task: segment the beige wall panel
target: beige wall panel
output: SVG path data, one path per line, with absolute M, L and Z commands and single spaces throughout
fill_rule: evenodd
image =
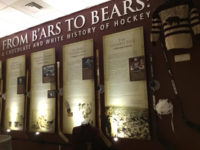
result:
M 125 31 L 116 33 L 109 35 L 103 37 L 104 73 L 105 95 L 105 100 L 106 114 L 108 122 L 111 126 L 111 129 L 107 128 L 109 134 L 114 137 L 115 136 L 123 138 L 129 138 L 144 139 L 149 138 L 149 131 L 148 124 L 143 117 L 148 118 L 148 108 L 147 89 L 146 80 L 144 52 L 144 46 L 143 27 L 138 27 Z M 138 123 L 143 123 L 139 126 L 136 126 L 137 122 L 132 120 L 136 118 L 138 119 Z
M 70 134 L 72 131 L 73 127 L 81 125 L 84 122 L 88 122 L 92 124 L 93 126 L 95 123 L 95 99 L 94 82 L 93 75 L 85 75 L 90 78 L 85 79 L 84 75 L 89 73 L 90 72 L 91 73 L 92 68 L 86 69 L 88 68 L 84 68 L 83 63 L 83 59 L 86 60 L 85 58 L 91 58 L 93 55 L 93 40 L 87 40 L 83 41 L 63 46 L 63 127 L 64 133 Z M 84 63 L 90 62 L 92 66 L 93 64 L 93 59 L 86 59 L 89 61 L 84 61 Z
M 19 77 L 23 77 L 23 81 L 25 84 L 25 70 L 26 60 L 25 55 L 24 55 L 16 57 L 12 58 L 11 58 L 6 61 L 6 93 L 5 110 L 4 129 L 17 130 L 22 130 L 24 125 L 24 107 L 25 97 L 23 93 L 19 94 L 17 94 L 18 84 L 18 79 Z
M 50 98 L 48 96 L 48 91 L 51 90 L 56 90 L 56 84 L 55 79 L 54 77 L 54 81 L 44 83 L 44 77 L 43 68 L 44 66 L 55 65 L 56 61 L 55 60 L 55 50 L 56 49 L 53 48 L 49 49 L 37 52 L 31 54 L 31 94 L 30 111 L 30 115 L 29 130 L 32 132 L 54 132 L 55 130 L 55 123 L 56 103 L 56 97 Z M 47 78 L 50 78 L 47 70 L 46 74 Z M 52 75 L 53 73 L 55 78 L 55 67 L 53 72 L 52 70 Z

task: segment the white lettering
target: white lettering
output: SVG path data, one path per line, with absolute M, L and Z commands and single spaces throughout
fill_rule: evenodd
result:
M 140 11 L 144 9 L 145 5 L 145 3 L 144 2 L 140 0 L 136 0 L 136 1 L 140 6 L 141 4 L 141 8 L 136 8 L 136 11 Z
M 96 10 L 91 12 L 92 25 L 95 24 L 97 24 L 99 21 L 98 11 Z
M 57 30 L 56 35 L 59 35 L 61 32 L 61 26 L 60 28 L 61 22 L 57 22 L 56 24 L 56 28 Z
M 125 19 L 121 19 L 120 22 L 121 25 L 124 25 L 126 23 Z
M 4 50 L 7 44 L 7 40 L 3 40 L 3 50 Z
M 122 16 L 121 15 L 118 8 L 116 4 L 115 4 L 112 11 L 110 19 L 112 19 L 114 14 L 117 14 L 118 17 Z
M 42 28 L 40 36 L 40 39 L 44 38 L 42 37 L 46 38 L 47 36 L 44 28 Z
M 73 18 L 71 18 L 64 21 L 67 22 L 68 26 L 68 30 L 66 31 L 71 31 L 71 21 L 75 19 Z
M 18 36 L 14 36 L 13 40 L 12 41 L 12 46 L 15 47 L 19 45 L 19 41 L 20 41 Z
M 102 12 L 102 22 L 109 20 L 108 13 L 108 6 L 107 6 L 103 8 L 101 8 Z
M 54 26 L 52 25 L 48 25 L 47 29 L 48 27 L 48 36 L 49 38 L 52 34 L 52 36 L 56 34 L 54 33 L 53 29 L 54 31 Z
M 132 1 L 133 0 L 125 0 L 124 2 L 123 0 L 124 11 L 124 15 L 128 14 L 127 10 L 128 10 L 132 12 L 136 12 L 132 7 L 131 9 Z
M 33 30 L 32 33 L 32 42 L 36 41 L 37 39 L 37 30 Z
M 27 33 L 26 35 L 22 36 L 24 35 L 16 36 L 12 37 L 14 38 L 10 38 L 6 40 L 3 40 L 3 50 L 11 48 L 16 48 L 14 47 L 20 46 L 24 44 L 27 44 L 28 42 L 28 38 Z
M 23 44 L 28 44 L 28 34 L 26 33 L 27 34 L 23 37 L 21 34 L 20 43 Z
M 114 27 L 120 26 L 119 25 L 119 23 L 117 19 L 115 22 L 114 20 Z
M 147 11 L 149 12 L 146 12 L 147 18 L 150 18 L 150 15 L 151 11 Z
M 127 20 L 128 23 L 131 23 L 131 17 L 128 17 Z
M 85 17 L 82 15 L 80 15 L 76 17 L 74 21 L 74 27 L 80 29 L 78 28 L 82 28 L 85 24 Z M 81 21 L 80 27 L 79 25 L 78 27 L 77 21 L 80 17 Z

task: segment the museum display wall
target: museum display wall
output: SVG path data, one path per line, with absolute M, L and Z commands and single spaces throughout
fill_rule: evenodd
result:
M 12 135 L 13 150 L 33 149 L 44 150 L 71 150 L 73 128 L 88 123 L 99 130 L 114 147 L 119 150 L 148 149 L 163 150 L 167 149 L 186 150 L 199 150 L 200 144 L 200 113 L 199 88 L 200 82 L 199 78 L 200 74 L 199 64 L 200 50 L 200 16 L 197 15 L 200 10 L 200 1 L 193 0 L 194 5 L 191 5 L 189 0 L 183 3 L 177 0 L 112 0 L 112 1 L 74 13 L 0 39 L 0 103 L 1 133 Z M 173 16 L 174 8 L 178 10 L 187 10 L 179 16 Z M 171 11 L 166 13 L 164 6 L 158 7 L 163 3 L 169 4 Z M 188 19 L 190 19 L 190 25 L 187 24 Z M 176 25 L 181 28 L 171 27 Z

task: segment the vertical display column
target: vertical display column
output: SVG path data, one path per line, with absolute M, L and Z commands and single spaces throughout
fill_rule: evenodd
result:
M 48 132 L 53 133 L 55 130 L 55 123 L 56 101 L 56 77 L 55 54 L 55 50 L 56 49 L 53 48 L 49 49 L 37 52 L 31 54 L 31 90 L 30 111 L 30 117 L 29 128 L 30 132 Z
M 73 127 L 78 126 L 85 122 L 86 123 L 90 123 L 91 125 L 95 125 L 95 98 L 94 93 L 95 95 L 94 84 L 94 73 L 93 44 L 93 40 L 89 39 L 91 40 L 87 40 L 71 44 L 65 45 L 63 48 L 63 127 L 64 133 L 71 134 Z
M 146 74 L 145 61 L 144 50 L 144 46 L 143 27 L 137 27 L 129 30 L 109 35 L 103 37 L 104 73 L 105 95 L 106 119 L 106 129 L 108 134 L 113 137 L 127 138 L 142 139 L 149 139 L 150 137 L 149 131 L 148 112 L 148 104 Z
M 12 58 L 11 58 L 6 61 L 6 94 L 5 109 L 4 129 L 15 130 L 23 130 L 24 122 L 24 115 L 25 91 L 25 55 L 24 55 L 16 57 Z

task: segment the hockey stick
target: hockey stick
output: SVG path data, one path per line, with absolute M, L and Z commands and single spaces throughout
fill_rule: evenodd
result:
M 69 139 L 65 136 L 61 129 L 61 125 L 60 124 L 61 120 L 60 115 L 61 117 L 60 109 L 61 111 L 61 105 L 60 96 L 58 92 L 57 94 L 57 124 L 58 134 L 65 143 L 69 143 Z M 57 89 L 60 90 L 60 63 L 61 62 L 57 61 Z
M 185 115 L 184 109 L 183 108 L 181 99 L 178 92 L 174 76 L 170 65 L 168 59 L 166 52 L 167 50 L 165 45 L 162 41 L 161 44 L 161 45 L 163 49 L 163 55 L 165 59 L 165 62 L 168 68 L 168 75 L 170 76 L 171 80 L 171 86 L 172 86 L 175 97 L 178 101 L 178 105 L 181 113 L 182 118 L 185 124 L 189 127 L 195 130 L 200 133 L 200 125 L 199 125 L 188 120 L 186 116 Z
M 155 124 L 156 133 L 156 137 L 159 143 L 167 150 L 175 150 L 175 148 L 173 146 L 163 139 L 161 137 L 159 133 L 157 125 Z M 153 59 L 151 55 L 151 53 L 149 57 L 150 61 L 149 59 L 150 63 L 150 67 L 151 77 L 152 81 L 156 80 L 153 78 L 155 78 L 154 75 L 153 63 Z M 155 98 L 155 93 L 158 89 L 153 90 L 151 89 L 153 104 L 153 108 L 155 108 L 156 101 Z M 156 122 L 158 121 L 158 117 L 156 115 Z M 155 112 L 154 113 L 155 115 Z
M 26 83 L 25 88 L 25 95 L 24 110 L 24 131 L 28 130 L 27 129 L 27 119 L 28 105 L 28 90 L 29 82 L 28 84 L 29 80 L 29 72 L 27 69 L 26 74 L 26 80 L 25 85 Z
M 101 92 L 100 94 L 100 88 L 97 92 L 97 98 L 98 104 L 97 102 L 98 108 L 98 124 L 100 135 L 106 145 L 110 148 L 112 145 L 112 144 L 109 139 L 105 136 L 102 130 L 101 123 L 101 100 L 100 96 Z M 100 73 L 99 69 L 100 71 L 99 62 L 99 51 L 97 48 L 96 53 L 96 68 L 97 82 L 97 86 L 100 87 Z

